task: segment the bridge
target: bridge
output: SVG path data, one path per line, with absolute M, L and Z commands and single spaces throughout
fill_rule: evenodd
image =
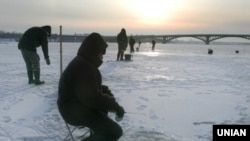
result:
M 141 39 L 146 38 L 163 42 L 163 43 L 167 43 L 174 39 L 178 38 L 187 37 L 195 38 L 200 40 L 204 42 L 208 45 L 211 42 L 215 40 L 217 40 L 223 38 L 232 37 L 241 38 L 245 39 L 250 40 L 250 35 L 238 34 L 180 34 L 176 35 L 139 35 L 134 37 L 137 39 Z
M 216 40 L 223 38 L 231 37 L 242 38 L 248 40 L 250 40 L 250 33 L 249 35 L 239 34 L 177 34 L 173 35 L 173 34 L 171 35 L 133 35 L 136 41 L 141 41 L 145 40 L 147 41 L 156 40 L 157 42 L 166 43 L 170 42 L 172 40 L 179 38 L 185 37 L 189 37 L 198 39 L 202 41 L 206 44 L 208 45 L 209 44 L 213 41 Z M 81 42 L 85 39 L 87 35 L 62 35 L 63 42 Z M 116 35 L 114 36 L 103 36 L 106 41 L 111 42 L 117 42 L 116 39 Z M 55 41 L 59 41 L 59 35 L 55 34 L 54 35 L 52 34 L 50 38 L 50 40 Z M 129 35 L 128 36 L 129 38 Z

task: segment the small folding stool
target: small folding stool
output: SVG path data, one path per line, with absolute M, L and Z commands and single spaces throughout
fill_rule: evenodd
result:
M 87 127 L 81 126 L 72 126 L 71 128 L 71 124 L 70 126 L 66 121 L 65 123 L 68 131 L 68 135 L 65 137 L 63 141 L 67 141 L 71 140 L 72 141 L 76 141 L 75 137 L 73 136 L 73 132 L 77 130 L 78 129 L 82 129 Z M 86 135 L 90 132 L 91 135 L 93 133 L 89 131 L 91 130 L 87 130 L 82 134 L 84 135 L 79 136 L 79 138 L 84 139 Z

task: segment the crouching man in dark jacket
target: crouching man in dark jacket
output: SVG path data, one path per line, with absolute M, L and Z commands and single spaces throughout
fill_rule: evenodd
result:
M 115 112 L 118 118 L 122 118 L 125 114 L 123 107 L 118 104 L 112 94 L 108 87 L 102 85 L 102 79 L 101 74 L 98 68 L 102 63 L 103 55 L 105 54 L 107 46 L 106 42 L 103 39 L 100 34 L 96 33 L 92 33 L 83 41 L 78 51 L 77 55 L 69 64 L 61 76 L 59 83 L 58 98 L 57 102 L 60 113 L 65 121 L 72 125 L 79 126 L 85 126 L 90 128 L 94 133 L 83 141 L 116 141 L 120 138 L 122 134 L 122 130 L 120 126 L 115 122 L 107 116 L 107 112 L 109 111 Z

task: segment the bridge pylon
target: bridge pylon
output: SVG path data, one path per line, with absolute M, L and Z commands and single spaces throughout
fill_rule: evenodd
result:
M 210 36 L 206 35 L 206 37 L 205 41 L 204 41 L 206 45 L 209 45 L 210 41 Z

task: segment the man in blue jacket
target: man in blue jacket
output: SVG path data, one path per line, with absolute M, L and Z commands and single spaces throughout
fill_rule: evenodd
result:
M 47 65 L 50 65 L 50 62 L 48 52 L 48 42 L 47 38 L 50 37 L 51 33 L 51 27 L 47 25 L 46 26 L 38 27 L 32 27 L 30 28 L 26 31 L 25 32 L 21 38 L 18 44 L 18 48 L 19 48 L 21 52 L 26 65 L 27 72 L 28 78 L 28 84 L 32 84 L 39 85 L 46 83 L 45 82 L 40 80 L 40 58 L 37 52 L 36 48 L 40 46 L 42 47 L 42 49 Z M 35 79 L 34 81 L 33 76 L 33 74 Z
M 94 132 L 87 138 L 83 141 L 116 141 L 120 138 L 122 134 L 122 130 L 120 126 L 115 122 L 107 116 L 107 112 L 115 112 L 118 118 L 122 119 L 125 113 L 123 107 L 118 104 L 110 90 L 107 86 L 102 85 L 102 77 L 100 72 L 98 68 L 102 63 L 103 56 L 106 51 L 107 45 L 101 35 L 97 33 L 92 33 L 83 41 L 78 51 L 77 55 L 69 64 L 61 76 L 59 83 L 58 94 L 58 98 L 57 103 L 59 111 L 65 121 L 70 124 L 76 126 L 85 126 L 90 128 Z

